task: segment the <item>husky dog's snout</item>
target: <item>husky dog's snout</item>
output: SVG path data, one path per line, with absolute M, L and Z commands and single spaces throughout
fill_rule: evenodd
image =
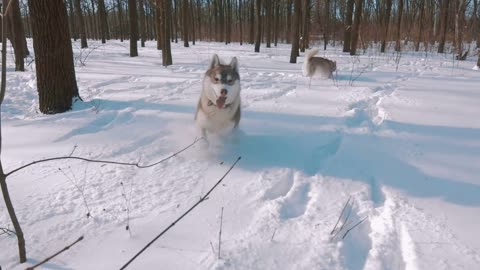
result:
M 228 91 L 227 89 L 221 89 L 221 92 L 220 92 L 222 96 L 223 96 L 227 95 Z

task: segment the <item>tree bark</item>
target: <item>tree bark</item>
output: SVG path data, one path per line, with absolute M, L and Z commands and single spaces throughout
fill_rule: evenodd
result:
M 290 63 L 296 63 L 299 49 L 299 27 L 301 19 L 301 0 L 294 0 L 294 16 L 293 21 L 294 19 L 291 35 L 292 43 L 290 59 Z
M 81 48 L 88 48 L 86 33 L 85 25 L 81 7 L 80 0 L 74 0 L 76 16 L 77 20 L 77 24 L 79 25 L 80 31 L 81 44 Z M 56 28 L 51 28 L 54 29 Z
M 171 45 L 170 41 L 171 35 L 171 27 L 170 29 L 171 21 L 171 14 L 172 10 L 170 1 L 160 1 L 163 2 L 162 14 L 163 20 L 164 33 L 163 37 L 164 43 L 162 51 L 162 62 L 164 66 L 172 65 Z M 158 4 L 159 0 L 157 0 Z
M 262 1 L 260 0 L 256 0 L 256 9 L 257 25 L 257 29 L 255 43 L 255 47 L 254 51 L 256 52 L 260 52 L 261 37 L 262 25 L 261 13 L 262 5 Z
M 418 21 L 419 25 L 419 31 L 416 43 L 415 44 L 415 51 L 419 52 L 420 43 L 423 39 L 423 33 L 424 21 L 424 17 L 425 1 L 420 1 L 420 12 L 419 16 L 420 16 Z
M 189 43 L 188 30 L 189 30 L 188 23 L 188 9 L 189 5 L 188 4 L 188 0 L 181 0 L 182 2 L 182 34 L 184 43 L 184 47 L 189 47 Z
M 15 59 L 15 71 L 25 71 L 24 62 L 24 58 L 27 54 L 28 50 L 25 37 L 25 33 L 21 16 L 20 8 L 19 4 L 19 0 L 8 0 L 4 2 L 7 7 L 10 1 L 12 1 L 9 12 L 6 16 L 6 20 L 8 27 L 8 31 L 11 42 L 14 49 Z
M 40 109 L 41 113 L 50 114 L 61 113 L 72 109 L 73 98 L 79 98 L 79 96 L 75 74 L 72 48 L 68 26 L 67 14 L 63 0 L 28 0 L 32 23 L 33 44 L 35 55 L 37 86 L 39 95 Z
M 383 38 L 382 36 L 381 52 L 383 53 L 385 52 L 387 40 L 388 38 L 388 34 L 391 12 L 392 4 L 392 0 L 386 0 L 386 4 L 385 15 L 383 24 L 384 29 Z
M 73 1 L 72 0 L 68 0 L 69 2 L 69 7 L 70 17 L 69 15 L 70 21 L 70 28 L 71 34 L 73 38 L 74 42 L 75 41 L 78 39 L 78 35 L 77 34 L 75 20 L 76 22 L 76 17 L 75 17 Z
M 441 15 L 440 22 L 440 38 L 439 42 L 438 53 L 444 53 L 446 37 L 446 34 L 448 26 L 448 12 L 450 0 L 441 0 L 441 4 L 440 17 Z
M 463 51 L 463 29 L 465 22 L 465 20 L 466 0 L 458 0 L 457 3 L 457 7 L 455 17 L 455 44 L 457 56 L 458 61 L 459 60 L 465 60 L 466 55 L 466 53 L 464 58 Z
M 117 0 L 118 15 L 119 25 L 119 29 L 120 41 L 122 42 L 124 41 L 123 24 L 123 10 L 122 5 L 120 0 Z M 78 1 L 80 0 L 75 0 Z
M 100 34 L 102 42 L 102 43 L 106 43 L 106 39 L 108 39 L 108 26 L 107 17 L 104 0 L 98 0 L 98 14 L 100 18 L 101 34 Z
M 403 7 L 404 1 L 402 0 L 398 0 L 398 18 L 396 28 L 397 26 L 396 37 L 396 42 L 395 51 L 400 52 L 401 50 L 401 28 L 403 11 Z
M 138 45 L 137 47 L 138 39 L 138 30 L 137 9 L 137 5 L 136 0 L 129 0 L 128 3 L 129 12 L 130 26 L 130 57 L 134 57 L 138 56 Z
M 348 52 L 350 51 L 351 41 L 351 33 L 352 25 L 353 17 L 352 19 L 353 14 L 354 0 L 348 0 L 347 5 L 347 9 L 345 17 L 344 33 L 344 37 L 343 52 Z
M 254 20 L 255 14 L 255 0 L 250 0 L 250 25 L 249 42 L 250 44 L 254 44 L 255 28 Z
M 140 31 L 141 47 L 145 47 L 146 35 L 146 22 L 145 9 L 144 0 L 139 0 L 138 3 L 139 17 L 140 25 L 139 23 Z
M 352 32 L 351 42 L 350 51 L 350 55 L 355 55 L 356 53 L 357 46 L 360 28 L 361 19 L 363 7 L 363 0 L 355 0 L 355 12 L 353 25 Z
M 272 6 L 271 4 L 272 0 L 267 0 L 265 4 L 266 14 L 265 30 L 266 42 L 266 46 L 267 48 L 271 48 L 271 31 L 272 13 Z

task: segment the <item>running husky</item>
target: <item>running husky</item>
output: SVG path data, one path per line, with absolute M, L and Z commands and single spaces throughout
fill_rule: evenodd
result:
M 313 56 L 318 53 L 319 49 L 311 49 L 305 56 L 305 61 L 303 67 L 303 75 L 311 78 L 315 75 L 319 75 L 323 79 L 332 78 L 333 74 L 336 70 L 336 62 L 330 60 L 325 58 Z
M 195 121 L 197 126 L 200 130 L 204 138 L 207 139 L 207 133 L 218 134 L 223 134 L 239 126 L 241 115 L 241 104 L 240 93 L 241 89 L 237 58 L 235 56 L 228 65 L 221 63 L 218 56 L 214 54 L 211 62 L 204 76 L 202 92 L 199 99 L 195 116 Z

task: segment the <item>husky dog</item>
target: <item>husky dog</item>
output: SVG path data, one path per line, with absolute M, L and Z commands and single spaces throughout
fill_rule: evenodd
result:
M 318 53 L 319 49 L 311 49 L 305 56 L 305 61 L 303 67 L 303 75 L 311 78 L 315 75 L 319 75 L 323 79 L 332 78 L 333 74 L 336 70 L 336 62 L 330 60 L 325 58 L 313 56 Z
M 200 130 L 204 138 L 207 139 L 207 133 L 220 134 L 230 131 L 238 126 L 241 118 L 241 111 L 240 107 L 241 103 L 240 94 L 241 89 L 237 58 L 233 57 L 230 64 L 222 64 L 218 56 L 214 54 L 211 62 L 204 76 L 202 91 L 199 99 L 195 116 L 195 121 L 197 126 Z

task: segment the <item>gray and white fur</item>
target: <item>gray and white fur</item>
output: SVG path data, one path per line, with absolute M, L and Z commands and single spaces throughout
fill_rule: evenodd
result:
M 322 57 L 318 57 L 314 56 L 320 51 L 317 49 L 313 49 L 306 53 L 305 57 L 305 61 L 303 65 L 303 75 L 311 78 L 315 76 L 319 76 L 323 79 L 333 78 L 333 74 L 336 70 L 336 62 Z
M 240 80 L 237 57 L 233 57 L 229 64 L 222 64 L 218 56 L 214 54 L 211 62 L 204 76 L 201 94 L 198 103 L 195 116 L 195 121 L 197 126 L 200 130 L 204 138 L 207 139 L 207 134 L 224 134 L 239 126 L 241 115 Z

